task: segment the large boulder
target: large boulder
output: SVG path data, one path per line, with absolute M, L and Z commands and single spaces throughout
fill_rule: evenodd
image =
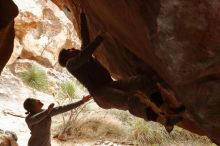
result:
M 113 2 L 112 0 L 53 0 L 65 13 L 71 21 L 79 34 L 79 14 L 82 8 L 86 12 L 90 29 L 90 33 L 92 40 L 100 32 L 106 32 L 105 42 L 95 53 L 95 57 L 106 67 L 115 79 L 125 79 L 130 76 L 140 74 L 145 74 L 158 79 L 172 89 L 178 100 L 182 102 L 186 108 L 186 116 L 180 126 L 197 133 L 206 135 L 216 143 L 220 145 L 220 141 L 219 137 L 220 133 L 220 96 L 219 88 L 220 84 L 219 79 L 219 65 L 220 61 L 219 57 L 220 43 L 220 15 L 219 10 L 220 6 L 220 2 L 216 0 L 189 0 L 185 1 L 179 0 L 118 0 Z M 11 49 L 12 44 L 10 42 L 0 49 L 7 52 L 0 52 L 1 57 L 8 53 L 7 46 Z M 33 37 L 43 38 L 43 40 L 48 40 L 37 32 L 32 38 L 31 42 L 35 43 Z M 0 34 L 2 36 L 12 41 L 13 34 L 9 36 Z M 8 32 L 13 32 L 12 26 Z M 5 66 L 4 61 L 0 65 Z M 5 9 L 3 11 L 8 11 L 11 9 Z M 7 41 L 1 40 L 0 41 L 5 43 Z M 11 21 L 13 17 L 9 15 Z M 61 26 L 56 25 L 58 29 Z
M 88 15 L 91 38 L 94 38 L 100 31 L 107 32 L 104 44 L 95 53 L 96 58 L 108 69 L 113 77 L 117 79 L 125 79 L 130 76 L 143 73 L 154 76 L 158 76 L 164 82 L 174 91 L 177 97 L 186 107 L 187 113 L 186 117 L 191 123 L 185 122 L 182 126 L 192 131 L 199 133 L 203 133 L 209 137 L 218 144 L 220 144 L 219 134 L 220 135 L 220 96 L 219 68 L 220 58 L 219 54 L 220 46 L 220 15 L 219 10 L 220 6 L 220 2 L 216 0 L 205 0 L 201 1 L 195 0 L 186 1 L 178 0 L 120 0 L 112 2 L 111 0 L 83 0 L 75 0 L 74 2 L 70 0 L 53 0 L 67 15 L 79 31 L 79 13 L 82 8 Z M 200 129 L 199 131 L 194 129 Z
M 16 134 L 10 131 L 5 131 L 7 132 L 3 133 L 4 131 L 0 129 L 0 146 L 18 146 L 17 141 L 17 139 L 15 138 L 17 138 Z

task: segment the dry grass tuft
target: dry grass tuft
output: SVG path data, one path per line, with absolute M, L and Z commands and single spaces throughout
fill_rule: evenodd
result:
M 164 146 L 177 145 L 190 146 L 188 145 L 199 146 L 208 146 L 215 145 L 206 137 L 197 135 L 178 127 L 175 127 L 173 131 L 170 134 L 166 132 L 163 126 L 157 123 L 153 122 L 147 122 L 141 119 L 135 117 L 129 138 L 132 142 L 133 140 L 135 144 L 139 146 L 152 145 L 156 146 L 157 145 Z
M 122 128 L 121 123 L 120 121 L 114 119 L 114 117 L 105 116 L 107 117 L 101 116 L 89 116 L 89 117 L 79 120 L 73 121 L 70 126 L 66 139 L 88 139 L 92 140 L 103 139 L 119 139 L 125 136 L 125 130 Z
M 136 144 L 142 146 L 143 144 L 143 146 L 147 144 L 161 144 L 163 143 L 169 138 L 166 132 L 159 124 L 152 122 L 145 122 L 144 120 L 137 118 L 136 117 L 133 123 L 133 127 L 131 128 L 131 132 L 129 138 L 130 139 Z
M 161 125 L 157 123 L 153 122 L 147 122 L 142 119 L 132 116 L 127 112 L 116 110 L 104 110 L 99 112 L 95 111 L 91 113 L 85 113 L 77 120 L 71 123 L 70 127 L 67 134 L 68 138 L 67 139 L 77 140 L 94 141 L 98 140 L 123 141 L 126 139 L 126 141 L 131 142 L 135 145 L 142 146 L 201 146 L 217 146 L 211 142 L 207 137 L 202 137 L 187 131 L 179 127 L 175 127 L 173 131 L 170 134 L 166 132 L 165 128 Z

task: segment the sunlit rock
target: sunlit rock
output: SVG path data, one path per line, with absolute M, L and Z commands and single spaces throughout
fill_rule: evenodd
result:
M 19 8 L 19 14 L 15 21 L 16 38 L 18 39 L 23 48 L 19 56 L 22 58 L 26 58 L 36 60 L 42 64 L 49 66 L 53 66 L 57 63 L 57 59 L 60 49 L 65 48 L 71 48 L 74 46 L 79 46 L 79 41 L 74 30 L 74 28 L 70 21 L 66 18 L 62 11 L 61 11 L 52 3 L 50 1 L 46 2 L 42 0 L 34 1 L 25 1 L 28 3 L 22 2 L 15 0 L 15 1 Z M 27 6 L 32 5 L 32 8 Z

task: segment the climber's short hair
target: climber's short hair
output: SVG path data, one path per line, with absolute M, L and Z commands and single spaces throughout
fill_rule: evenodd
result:
M 72 48 L 74 49 L 65 49 L 63 48 L 60 52 L 58 57 L 58 61 L 61 66 L 65 67 L 68 60 L 69 59 L 72 57 L 73 57 L 79 54 L 81 52 L 79 50 Z

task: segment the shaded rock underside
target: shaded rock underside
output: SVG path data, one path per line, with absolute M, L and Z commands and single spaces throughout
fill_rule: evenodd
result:
M 220 143 L 219 137 L 220 133 L 220 96 L 219 66 L 220 40 L 220 15 L 219 11 L 220 7 L 220 1 L 216 0 L 192 0 L 188 1 L 174 0 L 120 0 L 112 2 L 111 0 L 95 0 L 91 1 L 87 0 L 53 0 L 65 13 L 73 23 L 79 34 L 79 15 L 81 8 L 85 11 L 88 17 L 91 38 L 93 38 L 100 32 L 108 32 L 104 44 L 95 52 L 95 56 L 110 72 L 113 77 L 117 79 L 125 79 L 130 76 L 140 74 L 146 74 L 150 76 L 156 76 L 168 85 L 175 93 L 177 98 L 186 106 L 187 112 L 187 120 L 182 122 L 180 126 L 197 133 L 206 135 L 219 145 Z M 3 19 L 0 24 L 1 36 L 0 40 L 1 70 L 5 63 L 12 49 L 13 37 L 13 18 L 17 15 L 17 10 L 13 3 L 9 2 L 8 6 L 13 6 L 6 9 L 1 8 L 0 18 Z M 13 13 L 12 14 L 4 16 L 5 11 Z

